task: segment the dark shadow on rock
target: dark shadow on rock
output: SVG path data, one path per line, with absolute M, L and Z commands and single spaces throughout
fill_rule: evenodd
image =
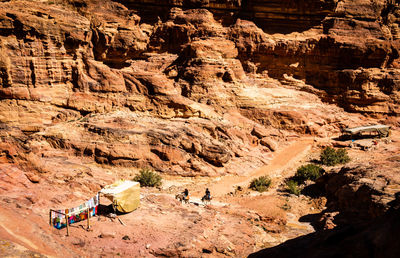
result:
M 310 162 L 318 165 L 322 165 L 322 162 L 320 160 L 316 159 L 312 159 L 311 161 L 310 159 Z
M 302 194 L 308 196 L 312 198 L 317 198 L 321 197 L 325 195 L 325 189 L 318 184 L 313 184 L 309 185 L 305 187 L 302 191 Z
M 98 206 L 97 213 L 98 216 L 105 216 L 109 214 L 114 212 L 112 206 L 112 204 L 108 205 L 99 204 Z
M 354 140 L 371 139 L 375 139 L 380 138 L 379 135 L 359 134 L 352 135 L 346 134 L 344 134 L 337 137 L 332 138 L 332 140 L 337 141 L 347 141 Z
M 98 212 L 97 215 L 100 216 L 104 216 L 109 217 L 110 214 L 123 215 L 127 213 L 119 212 L 118 210 L 114 211 L 111 203 L 110 205 L 105 205 L 99 204 L 98 208 Z
M 346 141 L 351 140 L 351 137 L 348 135 L 341 135 L 337 137 L 333 137 L 332 140 L 335 141 Z
M 319 231 L 321 227 L 320 218 L 321 218 L 323 213 L 318 213 L 316 214 L 308 214 L 303 216 L 299 218 L 299 222 L 307 222 L 311 224 L 316 231 Z
M 249 257 L 274 257 L 287 258 L 300 257 L 347 257 L 351 258 L 360 257 L 364 257 L 391 258 L 400 257 L 400 239 L 398 235 L 400 231 L 400 209 L 397 207 L 391 209 L 382 216 L 370 221 L 360 224 L 341 226 L 331 230 L 320 231 L 296 238 L 285 242 L 275 247 L 265 249 L 249 255 Z M 313 220 L 312 215 L 303 219 L 308 219 Z

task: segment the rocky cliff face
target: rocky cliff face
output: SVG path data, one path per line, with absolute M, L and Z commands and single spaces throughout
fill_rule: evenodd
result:
M 327 14 L 333 12 L 335 5 L 335 1 L 331 0 L 323 1 L 296 1 L 290 0 L 278 1 L 270 0 L 272 1 L 236 0 L 231 1 L 229 0 L 208 0 L 166 1 L 144 0 L 140 1 L 132 0 L 126 1 L 118 1 L 131 9 L 135 9 L 152 16 L 166 17 L 165 15 L 171 7 L 188 8 L 202 8 L 207 9 L 213 13 L 222 23 L 229 26 L 237 19 L 242 19 L 251 20 L 269 33 L 288 33 L 296 31 L 303 31 L 320 24 Z
M 347 257 L 355 256 L 366 257 L 372 255 L 376 257 L 398 257 L 400 249 L 398 247 L 399 241 L 395 236 L 400 225 L 398 221 L 400 214 L 400 180 L 398 168 L 399 158 L 396 154 L 391 157 L 384 159 L 382 157 L 371 160 L 366 164 L 358 164 L 343 168 L 336 173 L 328 173 L 318 180 L 317 185 L 322 188 L 327 200 L 327 209 L 320 214 L 309 215 L 314 216 L 317 232 L 288 241 L 278 246 L 253 253 L 248 257 L 267 257 L 271 256 L 290 257 L 336 257 L 340 256 Z M 302 218 L 306 220 L 311 218 Z
M 283 244 L 272 248 L 263 250 L 248 256 L 251 257 L 266 257 L 270 256 L 289 257 L 339 257 L 352 257 L 353 255 L 359 257 L 367 257 L 372 255 L 376 257 L 398 257 L 400 254 L 398 246 L 400 241 L 395 237 L 399 228 L 399 224 L 398 219 L 400 215 L 398 203 L 386 212 L 383 216 L 371 221 L 367 224 L 343 227 L 339 229 L 311 234 L 294 240 L 290 240 Z
M 324 135 L 349 124 L 354 119 L 335 107 L 323 103 L 320 99 L 336 103 L 350 111 L 395 115 L 399 114 L 398 29 L 399 6 L 389 1 L 168 1 L 127 1 L 93 0 L 39 1 L 2 1 L 0 17 L 0 121 L 8 128 L 24 131 L 23 148 L 41 155 L 49 148 L 64 149 L 73 154 L 93 158 L 97 163 L 138 167 L 149 166 L 168 173 L 187 175 L 214 175 L 224 173 L 243 173 L 268 161 L 269 148 L 261 143 L 267 140 L 278 142 L 294 132 Z M 20 139 L 21 132 L 9 130 L 6 135 Z
M 174 1 L 132 1 L 124 1 L 127 6 L 141 10 L 148 8 L 158 11 L 152 14 L 163 20 L 170 20 L 166 14 L 171 5 L 186 8 L 202 7 L 208 9 L 220 23 L 229 28 L 229 35 L 238 50 L 238 58 L 242 63 L 246 71 L 268 72 L 271 77 L 281 79 L 284 74 L 291 75 L 327 92 L 326 100 L 337 102 L 350 111 L 363 112 L 398 113 L 398 75 L 397 70 L 399 42 L 398 18 L 399 14 L 398 4 L 393 1 L 248 1 Z M 255 23 L 246 23 L 241 20 L 249 20 Z
M 400 29 L 400 5 L 392 0 L 319 0 L 298 1 L 212 0 L 177 0 L 169 1 L 139 0 L 0 0 L 0 200 L 0 221 L 1 237 L 53 256 L 84 256 L 94 252 L 117 257 L 120 244 L 123 255 L 200 256 L 204 254 L 243 256 L 265 246 L 257 243 L 280 243 L 288 239 L 279 235 L 286 221 L 282 214 L 289 204 L 270 202 L 279 211 L 271 217 L 249 212 L 251 206 L 260 206 L 250 198 L 235 197 L 247 204 L 240 209 L 233 205 L 205 208 L 192 205 L 183 208 L 171 195 L 182 189 L 166 186 L 163 193 L 154 195 L 146 193 L 138 219 L 134 216 L 127 222 L 133 239 L 125 245 L 127 227 L 120 225 L 117 236 L 101 231 L 101 226 L 89 232 L 76 228 L 70 229 L 81 237 L 67 241 L 48 227 L 46 209 L 53 206 L 76 205 L 71 201 L 85 198 L 116 179 L 133 177 L 138 169 L 148 167 L 164 174 L 186 176 L 217 176 L 228 174 L 243 176 L 269 162 L 274 152 L 282 149 L 290 139 L 304 135 L 326 137 L 339 132 L 340 128 L 366 123 L 364 114 L 370 114 L 387 123 L 399 126 L 400 102 Z M 383 225 L 392 233 L 391 223 L 399 212 L 391 206 L 400 180 L 386 176 L 385 171 L 397 174 L 398 160 L 393 163 L 352 167 L 325 178 L 324 184 L 330 209 L 321 220 L 323 226 L 345 223 L 347 216 L 355 216 L 367 221 L 388 219 Z M 116 225 L 102 217 L 107 229 L 113 232 Z M 182 220 L 178 227 L 170 228 L 170 218 Z M 19 227 L 24 220 L 35 221 L 28 229 Z M 214 179 L 198 177 L 204 187 Z M 289 238 L 311 231 L 303 228 Z M 376 238 L 370 237 L 372 242 L 386 243 Z M 374 245 L 386 251 L 388 245 Z M 196 184 L 192 190 L 203 193 Z M 347 242 L 346 248 L 352 248 L 354 242 Z M 271 241 L 269 233 L 277 234 Z M 388 154 L 396 157 L 397 150 Z M 333 233 L 333 240 L 341 237 Z M 338 211 L 346 217 L 336 216 Z M 311 237 L 306 244 L 315 240 Z
M 346 167 L 336 174 L 331 174 L 321 180 L 325 186 L 327 197 L 329 201 L 327 205 L 333 209 L 340 210 L 341 216 L 348 219 L 352 217 L 351 221 L 344 221 L 348 224 L 354 223 L 361 220 L 371 220 L 383 215 L 390 207 L 389 203 L 394 202 L 395 193 L 399 191 L 399 180 L 396 169 L 393 169 L 392 165 L 398 165 L 394 162 L 382 166 L 382 164 L 371 166 Z

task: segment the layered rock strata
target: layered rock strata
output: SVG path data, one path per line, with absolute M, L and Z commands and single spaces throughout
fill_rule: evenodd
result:
M 272 1 L 229 1 L 225 2 L 203 1 L 179 1 L 167 2 L 130 0 L 123 3 L 134 10 L 153 9 L 152 15 L 163 21 L 170 21 L 171 17 L 165 15 L 171 7 L 194 8 L 207 8 L 224 27 L 228 28 L 229 39 L 236 43 L 239 59 L 248 71 L 268 72 L 270 76 L 281 79 L 284 74 L 292 75 L 328 93 L 326 100 L 338 103 L 350 111 L 361 112 L 398 114 L 397 107 L 391 107 L 397 103 L 398 80 L 390 78 L 399 76 L 396 68 L 398 63 L 399 35 L 398 25 L 399 5 L 391 1 L 377 1 L 373 3 L 369 1 L 312 1 L 304 2 L 282 1 L 278 2 Z M 190 41 L 190 30 L 184 29 L 179 24 L 180 32 L 174 32 L 170 24 L 166 22 L 162 31 L 173 31 L 174 37 L 161 40 L 161 42 L 173 41 L 177 51 L 177 46 Z M 348 80 L 346 76 L 351 70 L 355 75 L 360 67 L 368 69 L 371 76 L 367 80 L 373 84 L 368 87 L 364 81 L 357 80 L 354 76 Z M 389 81 L 377 83 L 373 79 L 378 73 Z M 192 33 L 198 37 L 202 34 Z
M 171 1 L 139 0 L 130 0 L 126 1 L 118 1 L 132 9 L 136 9 L 143 13 L 147 14 L 151 16 L 165 17 L 165 12 L 172 7 L 177 7 L 185 9 L 192 8 L 203 8 L 208 10 L 215 14 L 224 24 L 228 24 L 237 19 L 244 19 L 253 21 L 259 26 L 271 33 L 275 32 L 284 33 L 296 31 L 304 31 L 315 25 L 319 25 L 321 21 L 328 14 L 332 12 L 335 6 L 335 2 L 331 0 L 323 1 L 310 1 L 302 2 L 290 0 L 280 1 L 265 1 L 245 0 L 247 1 L 235 0 L 231 1 L 225 0 L 221 1 L 215 0 L 203 0 L 199 1 L 195 0 L 181 1 L 183 0 Z
M 162 4 L 163 15 L 156 19 L 146 15 L 150 3 L 132 1 L 124 2 L 130 9 L 119 3 L 106 0 L 76 0 L 72 1 L 17 1 L 1 3 L 0 24 L 1 47 L 0 52 L 0 121 L 10 127 L 15 127 L 31 137 L 25 144 L 39 141 L 50 142 L 50 147 L 76 150 L 75 154 L 89 156 L 101 164 L 147 166 L 172 173 L 192 175 L 194 166 L 198 174 L 242 173 L 268 161 L 270 149 L 265 145 L 273 145 L 293 133 L 325 136 L 353 123 L 359 116 L 348 116 L 336 107 L 323 104 L 318 98 L 337 103 L 350 110 L 394 115 L 398 114 L 398 83 L 396 30 L 398 5 L 381 1 L 375 5 L 364 2 L 359 9 L 356 1 L 295 3 L 290 1 L 281 3 L 248 1 L 244 2 L 187 1 Z M 268 28 L 244 19 L 250 12 L 256 12 L 255 17 L 277 13 L 297 16 L 301 14 L 304 19 L 322 19 L 321 26 L 310 27 L 306 31 L 287 34 L 268 34 Z M 266 130 L 263 136 L 256 136 L 251 133 L 255 127 L 262 127 Z M 126 126 L 113 122 L 113 118 L 126 121 Z M 135 154 L 138 145 L 144 145 L 141 155 Z M 166 127 L 165 119 L 170 119 L 174 127 Z M 367 37 L 360 41 L 358 34 L 366 32 Z M 112 148 L 133 151 L 110 152 Z M 241 163 L 250 165 L 243 169 L 236 167 Z M 74 131 L 76 136 L 65 137 Z M 91 138 L 96 144 L 88 144 Z M 276 16 L 278 22 L 283 16 Z
M 315 96 L 283 88 L 279 82 L 264 76 L 246 73 L 251 64 L 242 62 L 237 42 L 232 41 L 232 30 L 221 23 L 209 10 L 170 8 L 167 22 L 144 23 L 134 11 L 112 1 L 72 1 L 66 2 L 26 1 L 2 2 L 1 25 L 1 94 L 0 113 L 2 122 L 29 135 L 24 137 L 23 149 L 35 152 L 38 158 L 50 148 L 63 149 L 74 154 L 91 157 L 100 164 L 140 167 L 148 166 L 167 173 L 186 175 L 213 175 L 228 173 L 241 174 L 267 162 L 270 155 L 264 155 L 277 147 L 274 141 L 289 133 L 271 128 L 321 134 L 320 126 L 336 130 L 349 119 L 332 118 L 337 112 L 333 110 L 320 117 L 315 113 L 316 124 L 298 113 L 299 109 L 311 109 L 301 101 L 297 103 L 291 101 L 299 97 L 305 101 L 327 109 Z M 254 136 L 250 133 L 260 122 L 265 128 L 263 135 Z M 21 133 L 10 132 L 8 136 L 22 138 Z M 338 124 L 328 125 L 326 119 L 334 120 Z

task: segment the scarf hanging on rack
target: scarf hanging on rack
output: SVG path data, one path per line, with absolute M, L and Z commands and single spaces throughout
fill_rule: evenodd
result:
M 89 217 L 94 217 L 97 213 L 99 202 L 99 192 L 94 197 L 82 204 L 77 207 L 69 209 L 61 210 L 56 210 L 50 209 L 50 222 L 55 228 L 60 229 L 66 226 L 66 215 L 68 218 L 68 223 L 70 224 L 87 219 Z M 89 213 L 87 212 L 89 208 Z

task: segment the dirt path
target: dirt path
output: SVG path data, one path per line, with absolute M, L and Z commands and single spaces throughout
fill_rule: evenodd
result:
M 250 175 L 246 176 L 238 176 L 230 175 L 219 178 L 208 184 L 207 188 L 208 187 L 214 197 L 221 197 L 234 190 L 236 186 L 246 187 L 249 185 L 252 179 L 260 176 L 267 175 L 271 178 L 281 178 L 287 176 L 282 174 L 285 170 L 289 168 L 297 161 L 303 158 L 308 152 L 310 150 L 313 143 L 313 139 L 309 138 L 304 138 L 292 143 L 288 146 L 280 151 L 276 153 L 274 157 L 269 164 L 258 169 L 254 171 Z M 204 193 L 204 189 L 200 190 L 196 190 L 192 191 L 193 196 L 199 197 Z

